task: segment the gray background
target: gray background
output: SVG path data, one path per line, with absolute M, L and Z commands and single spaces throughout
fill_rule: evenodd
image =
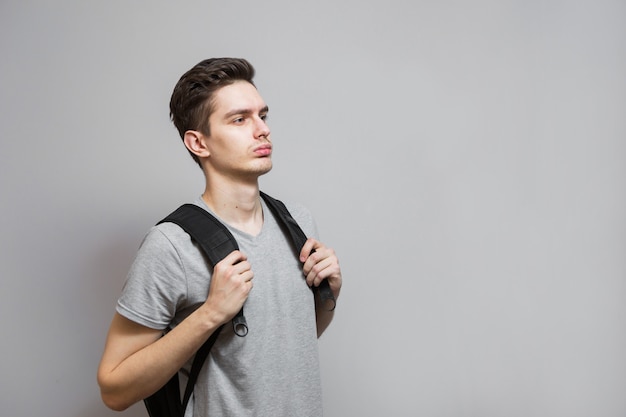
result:
M 626 164 L 626 3 L 622 1 L 332 1 L 172 1 L 0 1 L 0 316 L 2 333 L 0 406 L 2 416 L 99 417 L 117 415 L 101 405 L 95 375 L 115 301 L 134 253 L 148 227 L 172 209 L 202 193 L 203 180 L 168 119 L 169 94 L 181 73 L 209 56 L 244 56 L 258 68 L 257 85 L 271 109 L 270 122 L 275 148 L 275 168 L 261 183 L 267 193 L 307 204 L 315 214 L 324 241 L 338 251 L 346 280 L 335 324 L 320 341 L 326 416 L 626 416 Z M 122 415 L 144 416 L 141 403 Z

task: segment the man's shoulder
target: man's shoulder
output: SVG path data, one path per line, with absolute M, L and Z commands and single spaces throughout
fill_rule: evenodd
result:
M 272 196 L 273 198 L 278 199 L 285 205 L 291 216 L 307 235 L 307 236 L 317 237 L 317 230 L 314 218 L 309 208 L 303 203 L 294 200 L 277 198 Z
M 312 218 L 312 214 L 308 207 L 301 202 L 285 200 L 284 203 L 287 208 L 296 221 L 300 218 Z
M 272 195 L 265 194 L 266 196 L 278 201 L 282 203 L 286 207 L 288 211 L 295 220 L 298 221 L 298 218 L 305 218 L 312 217 L 311 213 L 307 206 L 298 201 L 292 200 L 287 198 L 285 199 Z

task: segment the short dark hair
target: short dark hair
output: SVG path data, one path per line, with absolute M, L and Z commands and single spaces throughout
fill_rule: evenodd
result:
M 173 91 L 170 102 L 170 117 L 183 140 L 186 130 L 196 130 L 205 135 L 210 135 L 209 118 L 214 109 L 214 94 L 221 88 L 237 81 L 246 81 L 254 85 L 253 80 L 255 72 L 254 68 L 247 60 L 239 58 L 210 58 L 200 62 L 190 69 L 180 78 Z M 200 161 L 197 156 L 189 152 L 195 161 L 200 165 Z

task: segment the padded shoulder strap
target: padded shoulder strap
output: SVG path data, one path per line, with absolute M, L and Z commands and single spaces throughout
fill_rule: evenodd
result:
M 235 239 L 228 229 L 224 225 L 208 212 L 200 207 L 193 204 L 184 204 L 165 218 L 159 224 L 165 222 L 171 222 L 177 224 L 184 230 L 200 245 L 207 256 L 212 266 L 214 266 L 231 252 L 239 248 Z
M 178 225 L 186 231 L 202 248 L 212 266 L 214 266 L 233 251 L 238 249 L 238 245 L 234 237 L 225 225 L 204 209 L 194 204 L 184 204 L 160 222 L 172 222 Z M 242 337 L 247 335 L 248 329 L 242 308 L 232 321 L 234 331 L 236 335 Z

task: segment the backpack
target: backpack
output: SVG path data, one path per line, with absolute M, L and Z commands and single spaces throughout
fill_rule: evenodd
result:
M 238 249 L 236 240 L 227 228 L 218 220 L 204 209 L 193 204 L 184 204 L 158 223 L 171 222 L 177 224 L 184 230 L 199 244 L 206 255 L 210 264 L 214 266 L 231 252 Z M 160 389 L 155 393 L 143 400 L 150 417 L 183 417 L 196 381 L 204 362 L 224 325 L 215 331 L 196 353 L 182 400 L 181 402 L 178 372 Z M 291 215 L 283 203 L 261 192 L 261 196 L 289 237 L 297 255 L 308 238 Z M 320 286 L 312 289 L 319 293 L 320 301 L 329 310 L 333 310 L 335 306 L 335 300 L 327 280 L 323 280 Z M 242 308 L 232 321 L 233 329 L 238 336 L 243 337 L 247 334 L 248 330 Z

